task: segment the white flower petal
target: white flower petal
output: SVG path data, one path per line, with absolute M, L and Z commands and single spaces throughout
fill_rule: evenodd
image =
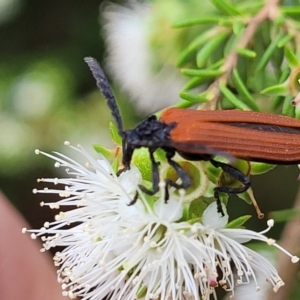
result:
M 222 208 L 222 209 L 225 215 L 223 217 L 222 214 L 217 212 L 217 203 L 218 202 L 214 201 L 206 208 L 202 216 L 202 220 L 203 224 L 211 227 L 212 228 L 217 229 L 224 228 L 228 222 L 228 221 L 229 215 L 228 217 L 226 206 L 222 203 L 221 202 Z

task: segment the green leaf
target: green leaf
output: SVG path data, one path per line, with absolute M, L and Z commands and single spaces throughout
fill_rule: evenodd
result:
M 109 124 L 109 128 L 112 139 L 114 143 L 118 145 L 122 145 L 122 139 L 119 134 L 118 131 L 117 127 L 116 126 L 113 122 L 110 122 Z
M 287 59 L 291 67 L 292 66 L 297 67 L 299 65 L 299 61 L 296 55 L 288 45 L 285 45 L 284 51 L 286 59 Z
M 294 115 L 294 108 L 291 103 L 292 103 L 293 97 L 294 96 L 287 96 L 284 101 L 282 109 L 282 114 L 284 115 L 293 117 Z
M 288 88 L 286 84 L 284 83 L 280 84 L 279 84 L 268 87 L 264 89 L 260 92 L 261 94 L 276 95 L 286 95 L 288 91 Z
M 216 34 L 220 31 L 216 31 L 215 29 L 212 30 L 206 31 L 201 34 L 194 39 L 180 55 L 176 65 L 179 67 L 185 63 L 201 45 L 205 44 L 208 40 L 213 39 Z
M 184 86 L 182 90 L 182 91 L 186 91 L 192 89 L 201 85 L 207 81 L 208 79 L 209 78 L 201 77 L 194 77 L 190 79 Z
M 170 106 L 168 107 L 183 108 L 188 108 L 192 106 L 194 104 L 188 101 L 183 100 L 181 101 L 176 103 L 176 104 Z M 157 118 L 159 118 L 161 114 L 164 110 L 165 109 L 163 109 L 159 111 L 154 114 Z
M 300 6 L 298 5 L 294 6 L 280 6 L 280 8 L 281 12 L 287 15 L 300 15 Z
M 276 110 L 283 101 L 284 100 L 282 96 L 274 96 L 272 100 L 272 110 Z M 290 68 L 288 66 L 283 69 L 283 70 L 279 80 L 279 83 L 281 83 L 285 82 L 288 77 L 289 77 L 290 73 Z
M 294 35 L 293 34 L 289 34 L 285 36 L 284 36 L 280 39 L 278 43 L 278 47 L 281 48 L 287 44 L 292 38 L 293 40 Z
M 211 2 L 220 12 L 225 14 L 228 15 L 232 16 L 241 15 L 241 12 L 236 8 L 237 7 L 230 4 L 230 3 L 225 0 L 211 0 Z
M 172 107 L 179 108 L 188 108 L 192 106 L 193 105 L 190 101 L 186 101 L 184 100 L 180 102 L 175 104 L 176 105 L 172 105 Z
M 276 166 L 276 165 L 264 163 L 256 162 L 250 162 L 251 167 L 250 174 L 253 175 L 260 175 L 265 173 L 275 168 Z
M 227 31 L 222 31 L 224 32 L 219 32 L 219 34 L 213 38 L 207 41 L 205 45 L 198 51 L 196 59 L 197 66 L 200 68 L 204 66 L 206 63 L 209 57 L 220 45 L 227 37 L 229 34 L 229 32 Z
M 222 75 L 224 72 L 224 70 L 218 70 L 200 69 L 181 69 L 182 74 L 189 76 L 195 76 L 209 78 L 213 78 L 217 76 Z
M 192 103 L 203 103 L 208 101 L 206 94 L 207 93 L 193 94 L 186 92 L 182 92 L 179 94 L 181 98 L 188 101 Z
M 234 69 L 232 74 L 235 85 L 236 88 L 239 93 L 244 96 L 250 108 L 256 111 L 259 111 L 259 108 L 256 102 L 248 90 L 242 79 L 239 74 L 237 70 L 238 69 Z
M 245 48 L 237 47 L 235 48 L 236 52 L 242 56 L 246 57 L 247 58 L 255 58 L 257 54 L 256 52 Z
M 151 162 L 149 158 L 149 153 L 148 149 L 144 148 L 139 148 L 141 149 L 136 149 L 133 154 L 131 163 L 137 167 L 140 171 L 142 175 L 143 180 L 152 181 L 152 167 Z
M 99 145 L 93 145 L 93 147 L 97 153 L 99 153 L 105 157 L 105 158 L 110 160 L 113 159 L 114 156 L 112 150 L 109 149 L 103 146 Z
M 270 212 L 268 217 L 275 220 L 277 222 L 287 222 L 296 217 L 298 217 L 300 216 L 300 212 L 299 210 L 291 209 L 285 209 L 287 210 L 283 210 Z
M 235 35 L 239 35 L 242 31 L 243 33 L 245 29 L 245 26 L 243 22 L 238 20 L 234 22 L 232 27 L 233 31 L 233 32 Z
M 220 17 L 218 16 L 210 16 L 208 17 L 203 17 L 195 19 L 190 19 L 177 22 L 172 25 L 173 28 L 180 28 L 188 26 L 198 25 L 211 24 L 218 24 L 220 21 Z
M 226 56 L 235 49 L 236 46 L 240 40 L 240 39 L 244 32 L 245 28 L 244 28 L 237 34 L 231 34 L 226 42 L 224 49 L 224 55 Z
M 240 100 L 224 85 L 220 84 L 220 89 L 222 93 L 226 98 L 227 100 L 231 102 L 232 105 L 238 109 L 245 110 L 249 110 L 249 107 Z
M 114 172 L 117 173 L 119 168 L 119 161 L 117 158 L 113 160 L 112 165 L 111 165 Z
M 230 222 L 226 225 L 226 228 L 240 228 L 253 216 L 249 215 L 244 215 L 246 216 L 242 216 L 235 219 Z
M 256 67 L 255 73 L 256 72 L 258 72 L 264 69 L 268 63 L 271 59 L 273 54 L 278 46 L 278 43 L 283 36 L 283 33 L 278 33 L 275 37 L 271 42 L 261 58 Z
M 300 106 L 299 105 L 295 105 L 294 108 L 295 112 L 295 116 L 299 121 L 300 117 Z
M 223 58 L 219 60 L 209 66 L 208 65 L 208 69 L 212 70 L 213 69 L 219 69 L 224 63 L 224 58 Z

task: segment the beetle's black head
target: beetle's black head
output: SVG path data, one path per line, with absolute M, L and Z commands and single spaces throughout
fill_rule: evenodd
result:
M 129 168 L 133 153 L 135 149 L 143 147 L 150 149 L 150 151 L 154 151 L 158 148 L 162 147 L 168 144 L 170 131 L 176 126 L 175 123 L 166 124 L 161 121 L 157 119 L 155 115 L 152 115 L 140 123 L 134 128 L 130 130 L 123 131 L 122 137 L 123 139 L 123 164 L 125 168 Z

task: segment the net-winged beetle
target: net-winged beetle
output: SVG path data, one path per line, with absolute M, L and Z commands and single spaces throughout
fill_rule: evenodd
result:
M 154 151 L 159 148 L 163 149 L 166 155 L 167 162 L 173 167 L 182 183 L 179 183 L 166 179 L 166 200 L 168 200 L 168 186 L 187 189 L 191 184 L 191 178 L 187 173 L 177 162 L 172 159 L 176 152 L 186 160 L 196 161 L 204 160 L 211 162 L 214 167 L 220 168 L 242 184 L 240 187 L 217 186 L 214 190 L 214 195 L 216 199 L 219 212 L 224 216 L 219 197 L 219 192 L 238 194 L 246 191 L 250 186 L 250 178 L 239 170 L 228 164 L 214 160 L 214 156 L 219 153 L 227 153 L 234 157 L 250 161 L 262 162 L 276 164 L 300 164 L 300 121 L 292 118 L 266 113 L 248 111 L 228 110 L 205 111 L 188 109 L 168 108 L 163 111 L 159 119 L 154 114 L 148 117 L 131 130 L 124 130 L 119 109 L 107 79 L 97 60 L 88 56 L 85 61 L 88 65 L 96 81 L 98 87 L 104 96 L 113 116 L 122 139 L 123 153 L 122 163 L 124 168 L 118 173 L 129 169 L 133 153 L 137 148 L 145 147 L 149 149 L 149 154 L 152 165 L 152 190 L 148 190 L 144 186 L 140 186 L 141 190 L 151 196 L 159 191 L 159 163 L 154 160 Z

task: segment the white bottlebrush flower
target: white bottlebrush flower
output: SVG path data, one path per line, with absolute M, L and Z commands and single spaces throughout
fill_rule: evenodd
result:
M 168 106 L 176 103 L 180 100 L 178 95 L 185 82 L 179 70 L 174 67 L 175 63 L 175 57 L 172 62 L 168 61 L 174 55 L 174 48 L 170 47 L 169 52 L 160 58 L 165 61 L 159 67 L 157 64 L 159 52 L 161 49 L 156 52 L 153 48 L 151 40 L 158 42 L 155 35 L 168 35 L 170 41 L 171 22 L 166 24 L 156 24 L 155 11 L 152 10 L 151 4 L 141 3 L 132 0 L 130 5 L 126 7 L 114 4 L 110 4 L 106 6 L 103 12 L 104 26 L 107 45 L 107 64 L 113 76 L 122 88 L 129 93 L 130 97 L 134 102 L 137 109 L 148 114 Z M 170 12 L 166 10 L 164 20 L 166 20 Z M 170 8 L 174 9 L 174 5 L 170 4 Z M 167 27 L 167 32 L 161 27 Z M 173 36 L 175 31 L 173 28 Z
M 59 185 L 64 185 L 64 189 L 54 189 L 34 190 L 35 193 L 59 194 L 63 199 L 57 202 L 46 204 L 53 208 L 60 208 L 64 206 L 66 210 L 59 213 L 54 222 L 46 222 L 41 230 L 28 230 L 34 239 L 39 235 L 44 243 L 44 250 L 63 245 L 65 250 L 56 253 L 54 260 L 59 269 L 58 274 L 59 281 L 62 285 L 65 295 L 71 298 L 94 299 L 130 300 L 139 299 L 172 299 L 176 300 L 199 299 L 208 299 L 212 296 L 216 299 L 216 289 L 219 285 L 233 294 L 236 285 L 249 282 L 251 277 L 256 282 L 255 271 L 260 272 L 274 287 L 275 292 L 283 283 L 275 269 L 261 256 L 240 243 L 250 240 L 257 240 L 266 242 L 280 248 L 274 241 L 266 238 L 263 234 L 244 229 L 235 229 L 225 228 L 229 217 L 223 204 L 224 218 L 218 213 L 215 201 L 208 206 L 200 219 L 185 220 L 184 191 L 179 200 L 171 194 L 168 203 L 164 202 L 164 184 L 161 184 L 161 191 L 156 201 L 147 200 L 139 191 L 139 199 L 133 206 L 126 205 L 134 196 L 142 177 L 135 166 L 117 177 L 109 163 L 105 159 L 95 160 L 81 147 L 71 147 L 81 153 L 89 163 L 85 166 L 59 153 L 52 154 L 36 151 L 55 160 L 55 167 L 66 167 L 68 176 L 64 178 L 46 178 L 38 180 Z

